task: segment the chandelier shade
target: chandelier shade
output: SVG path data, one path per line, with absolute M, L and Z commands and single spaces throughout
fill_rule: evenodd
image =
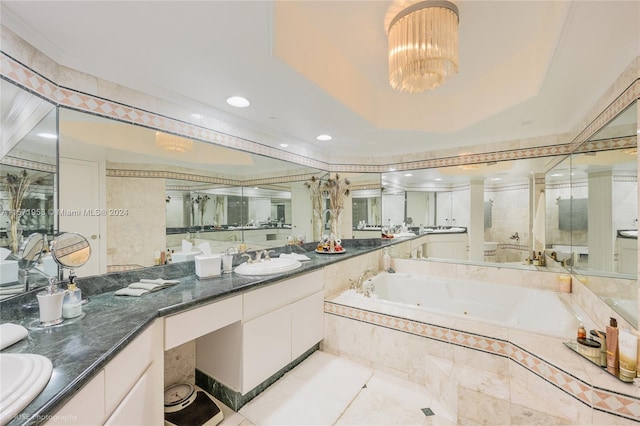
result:
M 391 20 L 388 30 L 389 70 L 389 82 L 393 89 L 404 92 L 416 93 L 432 89 L 440 85 L 450 77 L 458 72 L 458 27 L 459 19 L 457 6 L 448 1 L 441 1 L 431 0 L 417 3 L 403 10 Z
M 183 153 L 192 149 L 193 144 L 192 140 L 182 137 L 175 135 L 165 133 L 161 132 L 156 132 L 155 139 L 156 141 L 156 145 L 166 151 L 174 152 L 179 153 Z

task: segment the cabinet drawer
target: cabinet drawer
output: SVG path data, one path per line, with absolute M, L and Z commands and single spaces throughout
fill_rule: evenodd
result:
M 324 275 L 323 270 L 318 270 L 304 275 L 295 277 L 286 281 L 278 283 L 252 291 L 244 294 L 244 306 L 243 321 L 245 322 L 271 311 L 301 299 L 322 289 L 324 285 Z
M 123 349 L 118 355 L 105 366 L 105 397 L 107 413 L 111 413 L 134 385 L 139 378 L 153 361 L 153 334 L 154 326 L 152 325 Z
M 58 425 L 98 425 L 103 423 L 106 415 L 104 401 L 105 403 L 105 374 L 104 370 L 100 370 L 100 372 L 75 395 L 45 423 L 45 426 Z
M 178 314 L 165 318 L 165 342 L 164 347 L 165 351 L 202 336 L 242 319 L 242 296 L 239 295 L 219 301 Z
M 141 426 L 152 426 L 157 425 L 160 419 L 155 418 L 156 409 L 153 398 L 154 392 L 152 388 L 154 382 L 151 377 L 150 371 L 144 373 L 119 405 L 105 424 L 105 426 L 119 426 L 117 425 L 128 426 L 132 425 Z

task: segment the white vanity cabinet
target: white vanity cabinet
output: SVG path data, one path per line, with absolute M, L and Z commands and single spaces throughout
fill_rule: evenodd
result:
M 138 336 L 101 370 L 97 373 L 93 379 L 47 421 L 46 425 L 70 424 L 95 425 L 105 424 L 112 425 L 162 425 L 164 416 L 163 407 L 164 360 L 162 348 L 162 320 L 157 320 Z
M 623 238 L 617 238 L 616 241 L 618 253 L 618 259 L 617 272 L 629 274 L 637 274 L 638 268 L 638 244 L 637 239 Z
M 324 333 L 323 293 L 324 281 L 324 270 L 318 270 L 310 273 L 244 293 L 242 297 L 242 321 L 197 339 L 196 365 L 199 370 L 221 382 L 230 388 L 245 394 L 280 370 L 323 339 Z
M 291 310 L 289 305 L 275 310 L 243 324 L 242 331 L 242 393 L 247 392 L 288 364 L 291 360 Z

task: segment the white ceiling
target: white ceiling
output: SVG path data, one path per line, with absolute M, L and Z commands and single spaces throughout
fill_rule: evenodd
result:
M 278 147 L 279 142 L 288 142 L 292 151 L 317 153 L 318 158 L 337 163 L 347 158 L 382 157 L 468 146 L 562 133 L 572 130 L 603 93 L 640 52 L 640 1 L 455 1 L 460 11 L 460 72 L 439 88 L 419 94 L 394 93 L 387 81 L 385 22 L 408 1 L 255 1 L 138 1 L 1 1 L 1 23 L 60 64 L 184 105 L 209 117 L 214 117 L 265 136 L 256 141 Z M 237 109 L 225 105 L 229 95 L 244 95 L 252 101 L 251 108 Z M 314 138 L 321 133 L 333 134 L 334 140 L 322 143 Z

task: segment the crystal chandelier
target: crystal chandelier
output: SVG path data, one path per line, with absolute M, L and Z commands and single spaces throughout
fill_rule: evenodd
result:
M 155 139 L 156 137 L 156 145 L 164 150 L 172 152 L 183 153 L 192 149 L 193 142 L 189 139 L 174 135 L 161 132 L 156 132 Z
M 459 19 L 457 6 L 448 1 L 431 0 L 417 3 L 403 10 L 391 20 L 388 32 L 389 56 L 389 81 L 392 88 L 396 90 L 413 93 L 432 89 L 440 85 L 458 71 L 458 25 Z

